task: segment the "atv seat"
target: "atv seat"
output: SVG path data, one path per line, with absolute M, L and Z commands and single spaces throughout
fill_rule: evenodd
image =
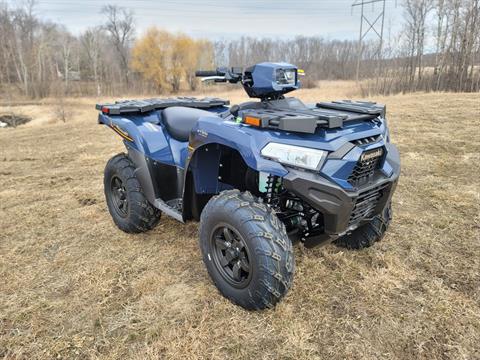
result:
M 162 114 L 163 122 L 169 134 L 176 140 L 184 142 L 189 140 L 189 136 L 191 131 L 200 117 L 207 117 L 217 116 L 216 114 L 203 110 L 185 107 L 170 107 L 163 110 Z

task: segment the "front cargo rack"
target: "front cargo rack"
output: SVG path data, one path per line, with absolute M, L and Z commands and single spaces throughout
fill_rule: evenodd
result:
M 321 102 L 316 104 L 317 108 L 331 109 L 336 110 L 344 111 L 361 114 L 369 115 L 384 116 L 385 112 L 385 106 L 374 102 L 360 101 L 343 100 L 341 101 L 325 102 Z
M 246 110 L 242 112 L 242 123 L 253 124 L 251 118 L 255 122 L 255 126 L 277 130 L 306 133 L 315 133 L 317 127 L 334 128 L 342 127 L 344 121 L 347 117 L 346 115 L 332 114 L 327 115 L 316 111 L 315 109 L 303 110 L 287 110 L 265 109 L 255 109 L 251 110 Z
M 318 103 L 313 107 L 282 109 L 277 109 L 270 107 L 248 109 L 242 110 L 242 122 L 254 126 L 275 130 L 314 134 L 318 128 L 340 128 L 344 126 L 344 123 L 354 121 L 368 121 L 385 115 L 385 106 L 373 102 L 342 100 L 344 101 L 324 102 Z
M 209 97 L 198 99 L 200 98 L 188 97 L 178 97 L 174 98 L 159 98 L 140 100 L 130 100 L 118 101 L 114 103 L 97 104 L 95 108 L 105 114 L 116 115 L 142 113 L 146 113 L 151 111 L 160 110 L 170 107 L 176 106 L 205 109 L 229 105 L 229 101 L 224 99 Z

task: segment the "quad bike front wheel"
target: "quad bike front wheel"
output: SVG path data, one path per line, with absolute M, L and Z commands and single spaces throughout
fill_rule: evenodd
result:
M 335 241 L 335 244 L 340 247 L 357 250 L 370 247 L 383 238 L 388 228 L 392 218 L 392 213 L 391 202 L 385 208 L 382 214 L 376 216 L 369 222 L 356 229 L 351 233 L 343 236 Z
M 128 233 L 138 233 L 150 230 L 157 224 L 161 216 L 161 212 L 150 204 L 144 195 L 143 190 L 135 174 L 135 167 L 131 160 L 124 154 L 118 154 L 109 160 L 106 166 L 104 174 L 104 190 L 109 211 L 117 227 Z
M 291 241 L 288 237 L 284 226 L 270 208 L 259 202 L 249 192 L 243 193 L 237 190 L 225 191 L 214 197 L 208 202 L 201 215 L 200 234 L 200 244 L 204 261 L 210 276 L 221 293 L 233 302 L 248 310 L 271 308 L 284 297 L 292 283 L 294 268 L 294 260 Z

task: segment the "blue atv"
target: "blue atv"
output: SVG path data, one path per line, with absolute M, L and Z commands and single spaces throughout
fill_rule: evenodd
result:
M 216 98 L 199 99 L 186 97 L 127 101 L 98 105 L 100 123 L 108 126 L 123 138 L 128 153 L 114 156 L 106 165 L 104 177 L 105 196 L 110 213 L 116 225 L 125 232 L 136 233 L 151 230 L 159 221 L 162 213 L 182 222 L 190 220 L 200 221 L 200 246 L 208 272 L 221 293 L 235 303 L 247 309 L 261 309 L 273 306 L 283 298 L 292 284 L 294 269 L 293 242 L 302 242 L 306 248 L 334 241 L 337 245 L 352 249 L 369 247 L 384 236 L 392 217 L 391 200 L 400 172 L 399 152 L 391 142 L 385 116 L 385 107 L 371 102 L 340 101 L 305 104 L 299 99 L 283 95 L 300 87 L 299 77 L 303 72 L 292 65 L 284 63 L 261 63 L 244 70 L 240 68 L 219 68 L 214 71 L 199 71 L 195 74 L 206 81 L 241 83 L 249 96 L 258 100 L 230 106 L 228 101 Z

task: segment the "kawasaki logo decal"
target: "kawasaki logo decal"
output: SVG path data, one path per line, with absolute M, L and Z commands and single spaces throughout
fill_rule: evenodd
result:
M 366 161 L 380 157 L 383 155 L 383 148 L 379 148 L 368 152 L 363 153 L 360 158 L 361 161 Z

